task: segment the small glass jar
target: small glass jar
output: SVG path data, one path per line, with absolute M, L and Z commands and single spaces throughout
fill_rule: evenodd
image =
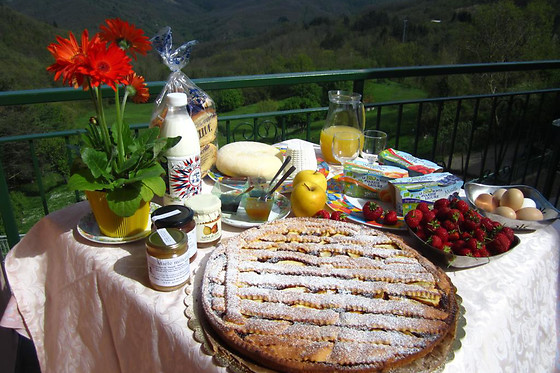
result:
M 195 214 L 194 218 L 196 223 L 197 241 L 199 247 L 206 247 L 214 245 L 219 242 L 222 235 L 221 220 L 221 200 L 216 196 L 212 194 L 199 194 L 188 199 L 185 203 L 185 205 L 193 210 Z
M 273 197 L 269 197 L 269 198 L 265 200 L 260 197 L 254 197 L 250 196 L 245 198 L 245 210 L 250 219 L 254 221 L 267 221 L 269 217 L 274 202 Z
M 194 220 L 194 214 L 193 210 L 187 207 L 178 205 L 167 205 L 169 206 L 164 206 L 157 209 L 152 213 L 151 218 L 156 228 L 176 228 L 181 230 L 186 234 L 187 238 L 188 255 L 191 262 L 195 259 L 197 252 L 197 241 L 196 224 Z
M 151 233 L 146 240 L 146 250 L 148 273 L 151 285 L 154 289 L 162 291 L 172 291 L 180 288 L 188 282 L 190 278 L 190 264 L 187 247 L 187 236 L 183 231 L 173 228 L 161 228 L 156 231 Z

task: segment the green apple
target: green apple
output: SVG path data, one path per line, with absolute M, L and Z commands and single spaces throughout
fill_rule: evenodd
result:
M 315 183 L 319 186 L 326 192 L 327 188 L 327 180 L 325 176 L 321 172 L 312 170 L 303 170 L 298 172 L 294 178 L 293 183 L 294 186 L 302 182 L 307 181 Z
M 323 209 L 327 200 L 326 193 L 319 185 L 310 181 L 303 181 L 295 185 L 290 197 L 292 211 L 296 217 L 313 217 L 319 210 Z

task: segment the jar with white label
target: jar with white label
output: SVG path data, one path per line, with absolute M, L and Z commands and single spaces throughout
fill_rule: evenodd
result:
M 190 263 L 187 251 L 187 238 L 185 233 L 179 229 L 171 228 L 161 228 L 156 231 L 151 233 L 146 240 L 146 251 L 148 272 L 151 285 L 154 289 L 162 291 L 172 291 L 180 288 L 186 284 L 190 278 Z
M 185 205 L 194 211 L 194 219 L 196 223 L 197 239 L 198 247 L 206 247 L 214 245 L 219 242 L 222 235 L 221 220 L 221 200 L 216 196 L 212 194 L 199 194 L 188 199 L 185 203 Z
M 151 214 L 151 219 L 156 228 L 176 228 L 182 230 L 187 236 L 187 245 L 189 258 L 192 263 L 195 260 L 197 252 L 197 239 L 196 224 L 194 220 L 194 214 L 193 210 L 185 206 L 173 205 L 169 205 L 158 208 Z

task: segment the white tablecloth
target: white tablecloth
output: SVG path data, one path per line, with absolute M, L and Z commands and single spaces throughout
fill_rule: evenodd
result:
M 144 246 L 142 242 L 111 246 L 105 246 L 87 241 L 76 232 L 76 222 L 90 210 L 86 201 L 53 213 L 39 221 L 6 258 L 6 269 L 13 296 L 0 324 L 29 334 L 35 343 L 42 372 L 209 372 L 226 372 L 224 368 L 217 366 L 209 356 L 204 354 L 187 325 L 183 289 L 168 293 L 154 291 L 149 287 Z M 445 372 L 554 372 L 557 341 L 557 312 L 560 235 L 560 221 L 535 233 L 518 234 L 522 243 L 501 259 L 479 267 L 447 272 L 462 300 L 465 324 L 458 329 L 460 346 L 454 353 L 454 358 L 445 367 Z M 199 251 L 194 267 L 213 250 L 209 248 Z M 234 235 L 239 230 L 225 226 L 224 236 Z

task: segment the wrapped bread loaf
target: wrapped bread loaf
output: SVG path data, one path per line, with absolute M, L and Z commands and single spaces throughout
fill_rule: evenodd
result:
M 151 40 L 154 47 L 161 56 L 163 61 L 172 71 L 164 87 L 155 102 L 155 108 L 152 115 L 150 126 L 157 126 L 161 127 L 165 118 L 167 111 L 165 100 L 166 95 L 173 92 L 183 92 L 187 94 L 188 100 L 187 109 L 197 129 L 200 141 L 201 161 L 201 172 L 203 178 L 215 163 L 217 158 L 217 138 L 218 120 L 214 102 L 210 96 L 190 80 L 181 70 L 188 63 L 192 47 L 196 45 L 196 41 L 191 41 L 174 50 L 172 48 L 171 28 L 165 27 Z

